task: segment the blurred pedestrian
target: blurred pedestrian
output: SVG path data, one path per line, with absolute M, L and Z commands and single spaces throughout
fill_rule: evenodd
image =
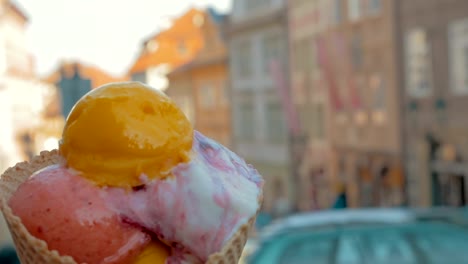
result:
M 347 208 L 347 198 L 345 185 L 343 183 L 339 183 L 337 187 L 337 196 L 334 203 L 333 208 L 334 209 L 343 209 Z

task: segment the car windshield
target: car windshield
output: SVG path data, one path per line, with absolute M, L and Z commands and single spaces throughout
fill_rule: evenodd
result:
M 308 263 L 319 264 L 392 264 L 396 263 L 403 264 L 430 264 L 463 263 L 468 257 L 468 230 L 462 227 L 445 223 L 426 222 L 413 224 L 358 226 L 316 231 L 291 232 L 270 239 L 263 245 L 263 249 L 253 255 L 249 263 L 262 264 L 304 264 Z

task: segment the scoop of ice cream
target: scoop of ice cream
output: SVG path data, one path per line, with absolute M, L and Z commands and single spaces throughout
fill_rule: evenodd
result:
M 66 160 L 69 167 L 82 172 L 82 175 L 98 185 L 125 187 L 132 187 L 140 185 L 144 182 L 143 176 L 151 179 L 168 177 L 170 169 L 180 163 L 188 162 L 193 136 L 193 129 L 190 123 L 183 113 L 174 102 L 161 92 L 137 82 L 124 82 L 105 85 L 90 92 L 77 102 L 66 121 L 60 146 L 60 153 Z
M 83 178 L 78 176 L 71 170 L 58 166 L 51 166 L 37 173 L 19 187 L 9 201 L 9 205 L 32 235 L 47 242 L 49 249 L 58 251 L 62 255 L 67 255 L 72 257 L 79 263 L 97 264 L 112 263 L 131 263 L 144 249 L 149 242 L 151 238 L 139 229 L 123 222 L 117 213 L 111 210 L 106 204 L 101 190 Z
M 195 131 L 192 158 L 188 163 L 180 164 L 172 169 L 173 177 L 162 180 L 155 179 L 137 191 L 128 192 L 121 188 L 107 188 L 106 199 L 119 214 L 135 224 L 143 227 L 156 235 L 162 240 L 171 245 L 174 254 L 184 255 L 186 251 L 196 257 L 188 263 L 204 263 L 210 255 L 221 250 L 225 244 L 242 225 L 255 215 L 260 206 L 258 202 L 261 197 L 261 189 L 263 185 L 263 180 L 256 170 L 234 153 L 223 146 Z
M 133 262 L 133 264 L 165 264 L 167 259 L 169 258 L 169 252 L 168 248 L 164 245 L 158 242 L 151 242 L 145 249 Z

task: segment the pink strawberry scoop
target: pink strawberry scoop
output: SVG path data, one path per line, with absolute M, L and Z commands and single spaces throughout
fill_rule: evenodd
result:
M 139 254 L 150 241 L 150 237 L 139 229 L 122 222 L 117 214 L 108 207 L 102 197 L 102 191 L 70 170 L 59 166 L 51 166 L 37 173 L 26 182 L 22 184 L 9 201 L 9 205 L 13 210 L 14 214 L 20 217 L 23 223 L 32 235 L 47 242 L 50 249 L 58 250 L 62 255 L 73 256 L 78 263 L 128 263 Z

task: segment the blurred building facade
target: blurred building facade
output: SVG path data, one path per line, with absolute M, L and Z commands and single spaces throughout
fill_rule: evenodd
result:
M 350 0 L 348 1 L 332 1 L 328 30 L 322 35 L 317 44 L 320 64 L 328 90 L 330 111 L 330 124 L 329 131 L 332 147 L 331 159 L 332 165 L 332 176 L 337 183 L 346 183 L 349 207 L 390 206 L 401 206 L 404 201 L 404 180 L 402 162 L 402 134 L 400 106 L 401 99 L 398 78 L 399 60 L 398 39 L 396 33 L 398 29 L 396 11 L 397 1 L 389 0 L 372 0 L 368 1 Z
M 26 41 L 26 30 L 29 20 L 27 16 L 18 5 L 11 1 L 7 0 L 0 0 L 0 109 L 2 124 L 0 131 L 0 170 L 2 171 L 18 162 L 30 159 L 37 152 L 35 148 L 34 133 L 40 122 L 41 113 L 45 103 L 44 98 L 45 89 L 42 89 L 42 83 L 34 76 L 34 62 Z M 0 219 L 0 246 L 6 243 L 11 243 L 11 237 L 2 216 Z
M 39 153 L 44 150 L 58 149 L 58 142 L 61 137 L 65 119 L 61 110 L 60 92 L 55 85 L 47 82 L 41 82 L 39 86 L 43 93 L 43 107 L 39 117 L 39 121 L 33 133 L 35 153 Z
M 32 133 L 38 124 L 39 117 L 43 104 L 42 91 L 39 86 L 40 82 L 35 78 L 34 71 L 34 61 L 28 47 L 25 34 L 28 23 L 28 18 L 18 5 L 10 1 L 2 0 L 0 5 L 0 105 L 2 116 L 2 127 L 0 135 L 0 169 L 3 170 L 7 167 L 15 164 L 16 162 L 29 159 L 34 153 L 34 145 Z
M 329 177 L 331 165 L 329 161 L 330 149 L 330 140 L 328 130 L 329 111 L 327 89 L 324 85 L 323 75 L 320 70 L 316 43 L 321 33 L 325 32 L 328 26 L 330 4 L 328 0 L 298 0 L 290 1 L 288 6 L 289 30 L 290 69 L 292 96 L 294 104 L 298 112 L 301 132 L 304 136 L 301 144 L 305 146 L 299 164 L 300 188 L 296 191 L 300 193 L 299 210 L 314 210 L 326 208 L 330 205 L 332 197 L 330 191 L 331 183 Z
M 335 190 L 342 185 L 346 186 L 349 207 L 394 206 L 402 205 L 404 201 L 404 180 L 402 158 L 401 96 L 399 86 L 400 51 L 398 46 L 397 1 L 388 0 L 308 1 L 290 1 L 291 80 L 293 95 L 300 114 L 303 128 L 308 134 L 308 148 L 304 154 L 301 168 L 302 184 L 308 201 L 314 201 L 317 207 L 328 207 L 336 196 Z M 313 209 L 314 204 L 302 205 Z M 322 194 L 314 189 L 327 190 Z
M 229 147 L 231 142 L 231 121 L 230 102 L 228 94 L 228 76 L 227 53 L 224 30 L 227 16 L 217 13 L 213 8 L 208 8 L 204 14 L 201 29 L 203 36 L 203 46 L 192 60 L 176 68 L 168 74 L 169 86 L 166 92 L 182 109 L 194 125 L 195 129 Z
M 233 118 L 233 149 L 256 167 L 266 180 L 264 191 L 264 210 L 279 215 L 289 212 L 295 202 L 295 191 L 293 187 L 294 182 L 292 178 L 290 162 L 290 139 L 288 133 L 281 94 L 289 82 L 288 69 L 288 42 L 286 1 L 278 0 L 234 0 L 228 28 L 229 48 L 230 83 Z
M 404 61 L 402 72 L 404 76 L 402 83 L 404 96 L 406 159 L 409 204 L 415 206 L 447 205 L 458 206 L 466 206 L 468 195 L 468 185 L 466 177 L 468 176 L 468 124 L 465 114 L 468 108 L 468 2 L 463 0 L 446 1 L 442 0 L 432 1 L 415 0 L 411 1 L 399 1 L 399 8 L 401 28 L 401 39 Z
M 203 46 L 204 37 L 200 27 L 203 25 L 205 15 L 204 10 L 200 10 L 195 8 L 191 8 L 181 16 L 175 19 L 170 27 L 145 40 L 141 48 L 139 56 L 129 70 L 129 75 L 133 81 L 140 81 L 160 90 L 166 90 L 168 86 L 167 74 L 175 68 L 192 60 L 196 54 L 200 51 Z

